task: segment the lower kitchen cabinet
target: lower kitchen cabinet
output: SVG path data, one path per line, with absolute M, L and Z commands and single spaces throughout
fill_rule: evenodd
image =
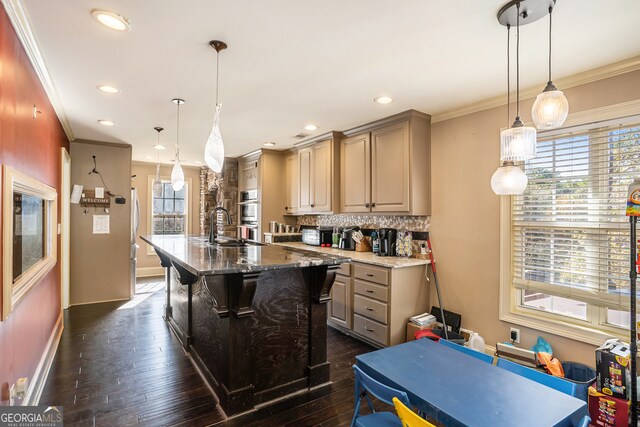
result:
M 429 311 L 429 289 L 425 275 L 426 265 L 396 268 L 391 268 L 357 262 L 349 264 L 344 264 L 338 272 L 331 292 L 332 298 L 329 309 L 328 324 L 346 333 L 378 347 L 400 344 L 405 341 L 406 324 L 411 316 Z
M 329 305 L 329 322 L 342 328 L 351 329 L 351 319 L 353 311 L 351 303 L 352 297 L 351 279 L 350 274 L 351 268 L 351 264 L 342 264 L 342 266 L 336 275 L 336 279 L 333 283 L 331 290 L 331 302 Z

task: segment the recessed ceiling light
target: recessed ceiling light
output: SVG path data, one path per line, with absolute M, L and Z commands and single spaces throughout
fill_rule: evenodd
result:
M 263 146 L 271 147 L 276 145 L 276 143 L 274 142 L 267 142 L 263 144 L 265 145 Z
M 145 159 L 153 159 L 153 157 L 151 156 L 145 156 Z
M 91 11 L 92 17 L 102 24 L 109 28 L 119 31 L 129 31 L 130 29 L 129 23 L 127 18 L 115 12 L 111 11 L 95 9 Z
M 394 101 L 394 99 L 390 97 L 386 96 L 379 96 L 381 97 L 376 97 L 374 100 L 374 102 L 381 104 L 388 104 Z
M 98 123 L 105 126 L 112 126 L 116 123 L 110 120 L 98 120 Z
M 304 126 L 304 129 L 309 131 L 313 131 L 319 128 L 318 127 L 318 126 L 314 124 L 306 124 L 308 125 Z
M 110 94 L 116 94 L 120 92 L 120 90 L 114 87 L 107 85 L 99 85 L 98 88 L 101 91 Z
M 159 150 L 161 151 L 166 149 L 166 146 L 159 144 L 157 144 L 153 146 L 154 149 Z

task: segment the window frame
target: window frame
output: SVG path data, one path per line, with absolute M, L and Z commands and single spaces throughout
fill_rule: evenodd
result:
M 599 346 L 606 338 L 617 337 L 627 340 L 629 333 L 627 329 L 606 323 L 607 319 L 607 307 L 594 305 L 587 302 L 587 320 L 583 320 L 532 308 L 524 307 L 520 304 L 524 290 L 516 288 L 512 283 L 513 272 L 512 259 L 512 247 L 513 243 L 511 209 L 512 196 L 500 196 L 500 281 L 499 304 L 499 319 L 508 322 L 540 331 Z M 606 126 L 608 121 L 615 121 L 615 123 L 629 123 L 640 120 L 640 99 L 627 102 L 571 114 L 562 128 L 540 133 L 542 137 L 588 129 L 598 126 Z
M 6 320 L 15 308 L 41 281 L 55 266 L 57 262 L 57 193 L 56 189 L 38 180 L 7 165 L 3 165 L 4 180 L 3 185 L 3 239 L 2 243 L 3 281 L 2 315 L 1 320 Z M 13 274 L 13 259 L 14 191 L 41 198 L 44 203 L 43 230 L 43 240 L 44 256 L 26 270 L 14 281 Z
M 191 234 L 191 220 L 190 222 L 191 211 L 190 207 L 192 192 L 192 178 L 185 178 L 185 197 L 184 201 L 185 207 L 185 221 L 184 234 L 185 236 Z M 147 220 L 147 235 L 152 236 L 153 234 L 153 198 L 152 185 L 156 175 L 148 175 L 148 179 L 147 192 L 148 196 L 147 205 L 148 207 L 146 216 Z M 147 248 L 147 255 L 153 255 L 156 253 L 150 245 L 145 245 Z M 164 185 L 165 182 L 170 183 L 170 177 L 166 176 L 161 176 L 161 179 Z

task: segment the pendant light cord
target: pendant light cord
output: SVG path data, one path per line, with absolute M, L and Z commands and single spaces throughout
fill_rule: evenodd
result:
M 219 81 L 219 52 L 217 49 L 216 66 L 216 108 L 218 105 L 218 101 Z
M 551 61 L 552 61 L 551 57 L 552 47 L 552 15 L 553 7 L 549 7 L 549 45 L 548 70 L 549 77 L 548 78 L 548 82 L 550 85 L 551 81 L 551 70 L 552 66 Z
M 175 151 L 176 159 L 180 160 L 179 159 L 179 135 L 180 115 L 180 103 L 178 100 L 177 105 L 177 127 L 176 146 Z
M 519 117 L 519 44 L 520 40 L 519 33 L 520 11 L 520 2 L 516 3 L 517 9 L 517 47 L 516 56 L 517 78 L 517 89 L 516 93 L 517 97 L 516 106 L 516 121 Z
M 511 25 L 507 23 L 507 127 L 511 126 L 510 125 L 510 31 Z

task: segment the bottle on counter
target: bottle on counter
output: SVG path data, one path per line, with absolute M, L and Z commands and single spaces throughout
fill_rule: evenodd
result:
M 380 244 L 377 231 L 375 230 L 371 231 L 372 248 L 373 253 L 378 253 L 380 248 Z

